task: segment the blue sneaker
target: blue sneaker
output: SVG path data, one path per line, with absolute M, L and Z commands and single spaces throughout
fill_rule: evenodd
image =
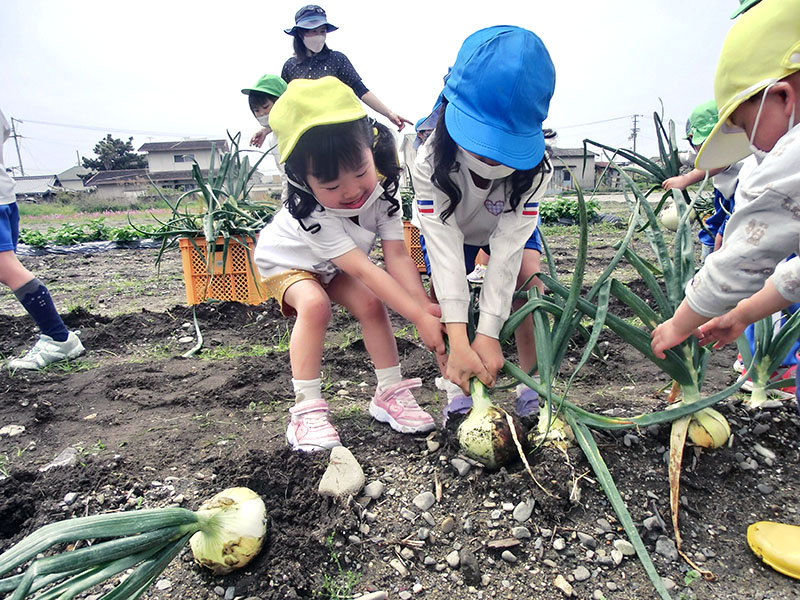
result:
M 515 411 L 518 416 L 525 417 L 538 414 L 539 410 L 538 394 L 536 391 L 529 389 L 525 389 L 520 396 L 517 397 L 515 401 Z
M 446 426 L 449 416 L 453 414 L 465 415 L 472 407 L 472 400 L 470 396 L 461 394 L 452 398 L 448 403 L 443 410 L 443 425 Z

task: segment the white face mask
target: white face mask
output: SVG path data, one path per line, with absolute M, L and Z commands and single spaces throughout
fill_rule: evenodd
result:
M 311 35 L 307 35 L 303 38 L 303 42 L 306 47 L 310 51 L 315 54 L 319 53 L 323 48 L 325 44 L 326 38 L 326 33 Z
M 326 212 L 332 215 L 342 217 L 352 217 L 357 216 L 366 210 L 380 198 L 384 192 L 383 187 L 378 183 L 375 188 L 363 205 L 357 208 L 350 209 L 342 208 L 329 208 L 325 207 Z
M 778 81 L 774 81 L 767 86 L 762 93 L 762 97 L 753 127 L 749 140 L 749 148 L 759 164 L 765 159 L 769 152 L 761 149 L 756 146 L 754 141 L 761 114 L 769 89 L 775 85 Z M 791 130 L 794 126 L 795 114 L 795 107 L 793 106 L 789 122 L 787 131 Z
M 258 122 L 261 126 L 269 129 L 269 115 L 264 115 L 256 117 Z
M 457 152 L 458 159 L 466 168 L 479 177 L 489 180 L 495 180 L 504 178 L 510 176 L 516 169 L 501 164 L 496 166 L 490 165 L 482 161 L 474 155 L 460 147 Z

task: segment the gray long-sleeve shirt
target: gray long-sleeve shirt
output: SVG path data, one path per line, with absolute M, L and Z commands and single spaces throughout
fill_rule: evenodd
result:
M 727 226 L 722 247 L 708 257 L 686 289 L 686 299 L 691 309 L 701 315 L 708 317 L 718 316 L 734 308 L 739 301 L 750 296 L 762 288 L 767 278 L 771 278 L 779 293 L 790 302 L 800 302 L 800 258 L 796 257 L 781 263 L 790 254 L 797 253 L 800 242 L 800 125 L 796 125 L 780 139 L 761 163 L 740 182 L 737 192 L 737 204 Z

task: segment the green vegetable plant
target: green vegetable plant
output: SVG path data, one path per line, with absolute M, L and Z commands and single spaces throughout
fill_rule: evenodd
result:
M 672 315 L 683 296 L 683 284 L 694 272 L 689 208 L 677 197 L 680 219 L 672 256 L 651 205 L 626 174 L 627 185 L 635 192 L 631 201 L 632 215 L 628 229 L 613 258 L 585 295 L 581 296 L 588 246 L 588 221 L 582 192 L 578 189 L 578 204 L 580 208 L 579 245 L 571 282 L 567 286 L 559 280 L 546 241 L 544 247 L 550 272 L 538 274 L 551 294 L 542 298 L 535 288 L 517 296 L 526 298 L 525 304 L 511 315 L 499 334 L 501 343 L 509 340 L 515 329 L 529 315 L 533 316 L 537 351 L 539 380 L 507 360 L 503 370 L 514 379 L 536 390 L 540 396 L 539 426 L 531 441 L 537 446 L 552 438 L 553 430 L 569 431 L 585 454 L 660 598 L 670 598 L 648 554 L 635 525 L 593 438 L 591 429 L 617 429 L 646 427 L 658 423 L 672 422 L 674 435 L 673 449 L 681 450 L 694 413 L 707 408 L 729 396 L 737 390 L 741 381 L 711 396 L 701 397 L 700 392 L 707 351 L 691 339 L 667 352 L 665 359 L 657 359 L 650 349 L 650 329 Z M 666 410 L 627 417 L 609 417 L 592 413 L 568 401 L 569 388 L 575 376 L 588 360 L 603 329 L 608 328 L 668 374 L 684 388 L 684 399 Z M 654 308 L 611 275 L 623 258 L 631 263 L 646 283 L 655 301 Z M 581 358 L 558 394 L 555 384 L 569 342 L 576 332 L 587 341 Z M 646 231 L 659 265 L 649 263 L 629 246 L 635 232 Z M 608 311 L 612 295 L 628 305 L 648 330 L 643 330 Z M 680 455 L 671 454 L 670 479 L 675 484 L 680 471 Z M 673 487 L 671 498 L 674 528 L 679 547 L 680 538 L 677 526 L 677 490 Z M 588 318 L 592 323 L 584 329 L 580 323 Z M 662 288 L 659 277 L 665 281 L 666 291 Z
M 46 246 L 50 241 L 47 235 L 39 231 L 26 229 L 21 229 L 18 242 L 31 246 L 40 248 Z
M 180 238 L 188 238 L 198 254 L 204 255 L 194 239 L 204 237 L 209 251 L 206 258 L 208 271 L 213 274 L 212 266 L 219 261 L 217 253 L 222 253 L 221 265 L 226 263 L 229 245 L 233 243 L 247 245 L 247 241 L 255 243 L 258 234 L 271 219 L 276 209 L 270 204 L 251 201 L 250 194 L 252 187 L 251 180 L 262 160 L 269 154 L 265 151 L 252 166 L 246 152 L 239 148 L 241 132 L 233 136 L 228 133 L 232 149 L 222 154 L 218 167 L 215 163 L 215 153 L 212 147 L 211 162 L 206 175 L 195 161 L 191 168 L 196 187 L 173 200 L 156 189 L 171 211 L 170 216 L 164 220 L 154 217 L 159 227 L 148 235 L 163 242 L 155 261 L 158 266 L 166 249 L 175 246 Z M 248 252 L 248 260 L 252 278 L 256 277 L 254 266 Z M 221 246 L 216 243 L 219 238 L 223 238 Z M 136 225 L 129 223 L 136 229 Z
M 540 203 L 539 210 L 542 223 L 547 224 L 557 223 L 560 219 L 566 218 L 578 223 L 580 212 L 579 204 L 576 198 L 560 197 L 554 200 L 545 200 Z M 585 207 L 587 214 L 587 218 L 591 220 L 599 211 L 599 202 L 593 198 L 585 202 Z
M 611 153 L 609 165 L 619 169 L 621 173 L 628 173 L 630 183 L 636 177 L 644 182 L 648 190 L 642 194 L 647 199 L 656 192 L 662 194 L 654 210 L 657 216 L 668 206 L 667 201 L 672 198 L 680 195 L 686 204 L 693 202 L 687 190 L 677 190 L 663 191 L 662 184 L 665 180 L 680 174 L 681 167 L 674 122 L 670 120 L 666 127 L 661 116 L 655 111 L 653 115 L 656 138 L 659 150 L 659 159 L 653 159 L 625 148 L 617 148 L 587 139 L 584 142 L 584 154 L 590 145 Z M 713 212 L 713 202 L 702 195 L 703 185 L 694 199 L 696 212 L 692 217 L 705 229 L 701 216 Z M 612 163 L 618 156 L 627 161 L 629 165 L 622 167 Z
M 752 352 L 747 339 L 743 333 L 736 342 L 744 365 L 751 365 L 747 370 L 747 376 L 750 381 L 750 393 L 745 403 L 752 408 L 759 408 L 767 399 L 770 391 L 784 387 L 794 385 L 794 378 L 789 381 L 772 376 L 779 370 L 782 362 L 800 335 L 800 310 L 788 317 L 786 321 L 777 331 L 771 316 L 756 322 L 754 328 L 755 352 Z
M 162 508 L 93 515 L 55 522 L 40 528 L 0 555 L 0 593 L 10 593 L 9 600 L 21 600 L 35 594 L 37 600 L 68 600 L 126 571 L 131 570 L 124 580 L 102 596 L 102 600 L 134 600 L 140 597 L 188 541 L 196 561 L 221 576 L 247 564 L 260 550 L 266 534 L 266 509 L 262 499 L 248 488 L 229 488 L 211 498 L 195 512 L 181 508 Z M 91 543 L 75 550 L 42 556 L 47 549 L 84 540 Z M 20 574 L 9 574 L 19 568 L 23 569 Z

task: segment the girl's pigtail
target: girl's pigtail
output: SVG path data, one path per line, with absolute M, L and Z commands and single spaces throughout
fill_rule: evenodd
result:
M 291 216 L 295 218 L 300 224 L 303 230 L 314 234 L 322 228 L 317 222 L 310 227 L 308 227 L 304 224 L 303 219 L 309 216 L 317 205 L 316 199 L 303 182 L 303 178 L 297 176 L 287 162 L 285 169 L 288 182 L 288 192 L 287 197 L 284 203 Z
M 372 148 L 375 165 L 379 177 L 383 178 L 382 185 L 385 191 L 382 198 L 391 204 L 388 215 L 394 215 L 400 208 L 400 204 L 396 197 L 399 186 L 401 170 L 394 137 L 391 131 L 384 125 L 370 118 L 369 122 L 372 135 Z

